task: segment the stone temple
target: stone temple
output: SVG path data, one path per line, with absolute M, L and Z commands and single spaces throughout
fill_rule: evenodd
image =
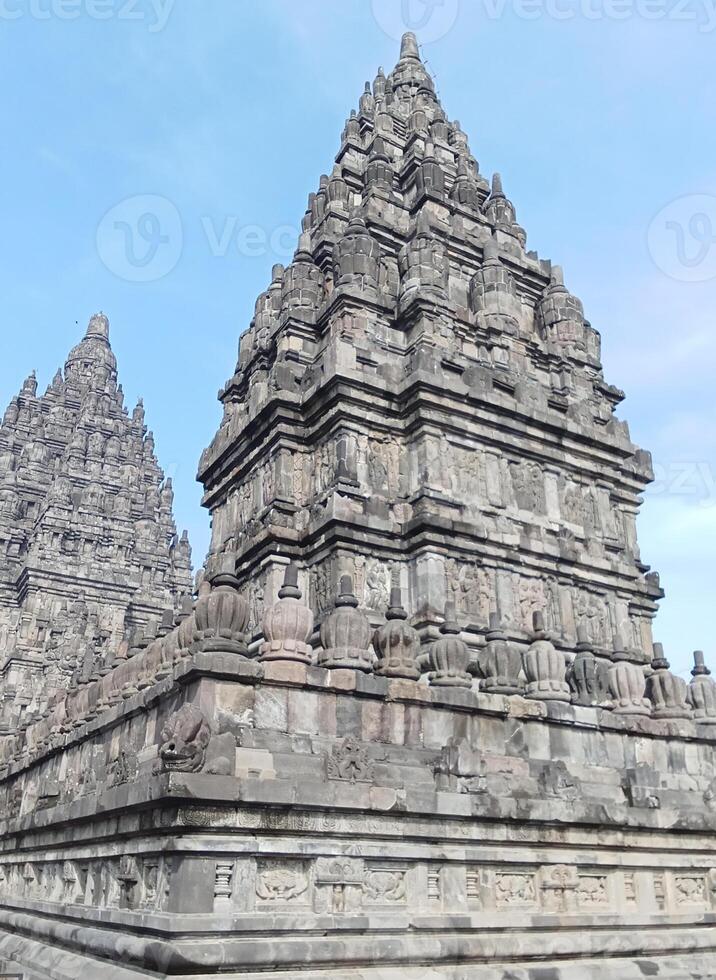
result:
M 147 433 L 141 401 L 129 417 L 117 379 L 117 364 L 109 342 L 109 324 L 104 314 L 92 317 L 85 337 L 70 353 L 63 373 L 59 370 L 44 396 L 38 398 L 36 377 L 30 376 L 5 412 L 0 435 L 0 734 L 10 734 L 31 718 L 41 716 L 56 695 L 106 673 L 132 647 L 146 646 L 162 627 L 168 629 L 192 591 L 191 556 L 186 534 L 178 541 L 172 513 L 173 489 L 156 462 L 152 433 Z
M 699 652 L 689 686 L 673 673 L 651 630 L 662 588 L 639 554 L 635 521 L 652 466 L 614 412 L 624 396 L 602 376 L 599 338 L 557 268 L 531 251 L 498 175 L 486 182 L 458 123 L 447 120 L 412 35 L 406 35 L 396 69 L 369 84 L 345 126 L 334 168 L 310 197 L 298 250 L 289 268 L 276 267 L 241 343 L 237 369 L 220 394 L 225 416 L 198 469 L 212 523 L 212 547 L 190 602 L 188 545 L 175 539 L 170 506 L 141 417 L 122 415 L 103 320 L 94 320 L 84 345 L 102 351 L 102 378 L 81 398 L 89 355 L 79 354 L 40 402 L 29 381 L 2 429 L 4 733 L 0 738 L 0 971 L 29 980 L 176 978 L 359 980 L 702 980 L 716 977 L 716 686 Z M 128 494 L 106 546 L 96 497 Z M 127 515 L 138 532 L 135 550 L 120 547 Z

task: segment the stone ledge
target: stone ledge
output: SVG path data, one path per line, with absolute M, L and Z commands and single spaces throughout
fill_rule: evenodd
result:
M 538 926 L 518 935 L 500 930 L 494 934 L 481 930 L 450 931 L 456 927 L 447 915 L 444 920 L 445 931 L 436 932 L 433 919 L 429 933 L 399 931 L 389 936 L 376 935 L 371 940 L 370 959 L 366 958 L 365 936 L 360 934 L 313 936 L 309 939 L 284 936 L 279 946 L 268 936 L 240 940 L 222 936 L 220 941 L 201 938 L 167 941 L 135 934 L 128 936 L 108 930 L 85 926 L 79 934 L 73 925 L 0 910 L 0 954 L 8 945 L 18 950 L 17 937 L 26 938 L 123 965 L 174 976 L 186 976 L 220 969 L 223 975 L 233 968 L 244 974 L 249 969 L 300 969 L 308 962 L 314 970 L 340 966 L 343 970 L 377 962 L 384 966 L 419 961 L 424 964 L 479 965 L 491 960 L 513 961 L 521 958 L 545 960 L 558 942 L 559 958 L 616 957 L 635 956 L 642 960 L 657 956 L 704 953 L 716 955 L 712 920 L 690 928 L 656 926 L 656 930 L 620 928 L 586 930 L 566 917 L 555 916 L 551 929 Z M 366 928 L 370 920 L 366 917 L 361 923 Z

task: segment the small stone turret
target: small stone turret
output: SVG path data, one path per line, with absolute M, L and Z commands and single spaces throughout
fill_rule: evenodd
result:
M 694 713 L 694 718 L 698 723 L 708 725 L 716 725 L 716 683 L 711 675 L 710 669 L 706 665 L 703 651 L 695 651 L 694 656 L 694 667 L 692 671 L 692 679 L 688 691 L 688 701 Z
M 419 201 L 425 198 L 430 198 L 442 201 L 445 196 L 445 177 L 444 172 L 436 157 L 434 144 L 429 142 L 426 147 L 424 158 L 421 162 L 416 175 L 416 186 L 417 200 Z
M 380 263 L 380 245 L 370 234 L 362 217 L 357 213 L 352 216 L 345 234 L 335 246 L 333 258 L 334 268 L 334 278 L 336 286 L 350 285 L 364 291 L 377 289 Z
M 422 209 L 418 218 L 414 237 L 404 246 L 399 255 L 399 267 L 401 279 L 401 304 L 406 305 L 413 297 L 424 296 L 447 299 L 449 268 L 445 247 L 433 229 L 427 212 Z
M 541 324 L 545 337 L 557 348 L 568 354 L 584 357 L 588 352 L 590 328 L 586 324 L 583 305 L 579 299 L 565 288 L 563 271 L 560 266 L 553 266 L 551 280 L 538 307 L 538 320 Z
M 526 234 L 523 228 L 517 223 L 515 207 L 504 193 L 502 179 L 500 173 L 494 173 L 492 181 L 492 190 L 484 208 L 484 216 L 497 230 L 515 237 L 524 248 L 526 241 Z
M 448 603 L 445 609 L 445 619 L 439 630 L 442 636 L 431 645 L 428 653 L 421 656 L 420 663 L 423 670 L 427 672 L 427 678 L 430 684 L 434 686 L 471 688 L 472 679 L 469 673 L 470 655 L 468 647 L 460 637 L 461 631 L 456 619 L 455 603 Z
M 366 672 L 371 672 L 373 664 L 373 652 L 371 648 L 371 629 L 367 618 L 358 608 L 359 604 L 353 590 L 353 584 L 351 576 L 342 576 L 334 611 L 326 618 L 321 626 L 320 633 L 322 648 L 319 652 L 317 661 L 319 666 L 336 669 L 343 668 Z
M 533 631 L 532 644 L 524 654 L 523 665 L 527 683 L 525 695 L 528 699 L 548 701 L 571 701 L 571 694 L 566 679 L 566 664 L 564 655 L 554 647 L 545 628 L 543 614 L 536 611 L 533 615 Z
M 395 587 L 391 592 L 390 607 L 386 614 L 386 624 L 378 629 L 374 636 L 373 643 L 378 660 L 374 673 L 384 676 L 417 680 L 420 676 L 418 661 L 421 643 L 419 634 L 407 621 L 408 615 L 402 605 L 401 589 Z
M 654 643 L 654 657 L 651 664 L 653 671 L 647 682 L 647 694 L 653 705 L 652 716 L 657 719 L 693 719 L 693 712 L 688 703 L 688 690 L 686 682 L 681 678 L 671 672 L 669 662 L 665 656 L 662 643 Z
M 451 200 L 458 204 L 462 208 L 469 211 L 477 211 L 479 208 L 479 195 L 478 186 L 471 174 L 468 167 L 467 160 L 461 156 L 458 163 L 457 176 L 450 193 Z
M 394 170 L 391 160 L 387 152 L 385 142 L 382 137 L 376 136 L 373 142 L 366 167 L 364 179 L 364 186 L 366 195 L 374 194 L 385 199 L 389 198 L 393 188 Z
M 484 330 L 492 330 L 513 335 L 518 332 L 521 313 L 521 302 L 517 294 L 513 277 L 507 268 L 500 259 L 497 244 L 491 239 L 485 246 L 482 266 L 471 280 L 469 294 L 471 309 L 475 312 L 478 325 Z
M 315 263 L 311 251 L 311 239 L 309 234 L 305 232 L 300 235 L 298 248 L 293 261 L 285 271 L 282 287 L 282 313 L 297 313 L 302 310 L 310 317 L 314 315 L 323 295 L 324 280 L 321 271 Z
M 298 568 L 292 564 L 286 568 L 283 585 L 278 594 L 278 600 L 273 606 L 267 607 L 263 621 L 263 629 L 265 640 L 261 648 L 261 660 L 268 661 L 273 660 L 292 661 L 308 664 L 312 662 L 312 649 L 310 645 L 314 621 L 312 612 L 302 601 L 302 593 L 298 586 Z
M 479 688 L 486 693 L 507 695 L 522 694 L 524 690 L 524 683 L 521 678 L 522 658 L 519 649 L 508 641 L 507 637 L 501 628 L 500 618 L 498 612 L 491 612 L 489 621 L 490 629 L 487 635 L 486 649 L 480 658 L 480 670 L 483 678 Z

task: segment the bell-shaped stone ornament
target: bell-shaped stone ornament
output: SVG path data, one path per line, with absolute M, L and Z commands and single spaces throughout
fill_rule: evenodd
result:
M 609 667 L 595 657 L 592 645 L 585 627 L 581 625 L 578 629 L 578 639 L 576 656 L 568 672 L 568 683 L 571 690 L 573 703 L 583 706 L 594 706 L 603 705 L 609 698 L 610 693 L 609 684 Z
M 391 604 L 386 615 L 386 624 L 377 630 L 372 640 L 378 661 L 374 673 L 388 677 L 416 680 L 421 676 L 418 665 L 421 643 L 419 633 L 407 622 L 408 616 L 402 605 L 401 591 L 398 587 L 391 591 Z
M 445 174 L 435 155 L 435 149 L 433 143 L 427 143 L 425 155 L 418 168 L 415 178 L 417 199 L 421 200 L 426 197 L 442 200 L 445 195 Z
M 469 672 L 470 654 L 468 647 L 460 637 L 460 628 L 456 620 L 456 613 L 454 603 L 448 603 L 445 610 L 445 620 L 440 628 L 441 637 L 432 644 L 428 652 L 420 657 L 420 664 L 423 670 L 427 672 L 427 678 L 430 684 L 434 686 L 472 688 L 472 678 Z
M 336 244 L 333 257 L 334 269 L 334 278 L 336 285 L 351 285 L 362 290 L 376 290 L 378 283 L 380 260 L 380 245 L 370 234 L 362 217 L 356 212 L 352 217 L 344 235 Z
M 513 644 L 509 643 L 506 635 L 502 630 L 498 612 L 491 612 L 490 617 L 490 629 L 487 635 L 487 643 L 485 651 L 481 656 L 479 665 L 482 678 L 480 689 L 486 693 L 507 695 L 524 694 L 524 683 L 521 677 L 522 659 L 519 649 Z
M 246 657 L 248 653 L 245 632 L 248 625 L 250 613 L 248 602 L 239 592 L 239 582 L 233 574 L 223 572 L 211 580 L 211 589 L 200 595 L 195 607 L 194 616 L 196 627 L 196 648 L 203 652 L 226 652 Z
M 688 701 L 693 710 L 695 719 L 699 724 L 710 725 L 716 725 L 716 683 L 711 676 L 711 672 L 705 664 L 704 652 L 697 650 L 694 654 L 694 667 L 692 671 L 692 680 L 689 686 L 688 695 Z
M 523 653 L 523 667 L 527 681 L 525 696 L 529 699 L 545 701 L 558 701 L 567 702 L 571 701 L 571 694 L 566 679 L 566 663 L 565 656 L 555 648 L 546 631 L 542 613 L 536 611 L 533 615 L 533 632 L 532 645 Z
M 317 657 L 317 665 L 332 669 L 349 669 L 366 672 L 372 671 L 374 655 L 371 646 L 371 629 L 368 619 L 358 608 L 359 603 L 353 592 L 353 583 L 350 576 L 342 576 L 334 611 L 326 618 L 321 626 L 320 633 L 322 648 Z
M 413 295 L 426 295 L 446 299 L 448 295 L 449 273 L 449 265 L 444 244 L 433 228 L 426 210 L 422 209 L 417 218 L 414 235 L 401 250 L 398 257 L 401 301 L 407 303 Z
M 663 645 L 659 643 L 654 643 L 654 657 L 651 664 L 653 671 L 647 682 L 647 695 L 653 704 L 652 717 L 656 719 L 693 719 L 693 712 L 688 702 L 688 686 L 684 680 L 671 672 L 669 662 L 665 657 Z
M 263 621 L 263 630 L 265 639 L 260 652 L 260 659 L 264 661 L 289 661 L 307 664 L 312 663 L 312 651 L 310 640 L 313 631 L 314 619 L 311 610 L 302 600 L 302 593 L 298 586 L 298 568 L 292 564 L 286 568 L 283 585 L 278 594 L 278 601 L 266 609 Z
M 643 667 L 630 661 L 621 638 L 617 635 L 614 641 L 614 651 L 609 676 L 610 689 L 613 699 L 613 710 L 615 714 L 634 715 L 649 715 L 651 711 L 651 702 L 645 697 L 646 689 L 646 679 Z

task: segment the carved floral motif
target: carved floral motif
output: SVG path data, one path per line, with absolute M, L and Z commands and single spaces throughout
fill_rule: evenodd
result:
M 291 902 L 305 894 L 308 889 L 308 879 L 303 866 L 292 867 L 288 864 L 284 865 L 277 863 L 268 863 L 260 866 L 257 870 L 256 893 L 258 898 L 266 902 Z

